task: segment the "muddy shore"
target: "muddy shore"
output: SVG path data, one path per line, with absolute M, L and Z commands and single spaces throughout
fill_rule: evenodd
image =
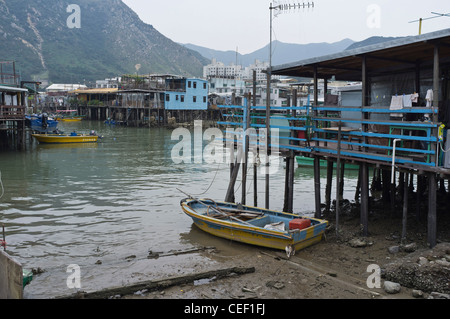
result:
M 197 272 L 236 267 L 249 268 L 254 266 L 254 271 L 246 274 L 223 277 L 219 279 L 214 276 L 186 284 L 176 285 L 149 292 L 145 290 L 125 295 L 112 295 L 107 298 L 136 299 L 211 300 L 282 299 L 400 299 L 433 298 L 448 296 L 450 272 L 449 262 L 450 250 L 450 215 L 438 212 L 438 247 L 431 251 L 426 243 L 427 235 L 426 219 L 418 221 L 411 217 L 408 223 L 407 239 L 401 242 L 401 217 L 381 211 L 381 213 L 371 213 L 369 223 L 369 237 L 362 237 L 357 209 L 353 208 L 340 218 L 339 233 L 336 233 L 333 215 L 328 216 L 330 225 L 322 242 L 298 252 L 288 260 L 284 252 L 245 245 L 246 255 L 230 256 L 220 250 L 209 250 L 199 253 L 219 261 L 219 267 L 208 268 L 200 264 L 192 266 Z M 428 281 L 445 282 L 435 287 L 423 285 L 419 282 L 414 282 L 410 277 L 422 276 L 418 269 L 425 269 L 424 263 L 431 267 L 427 275 Z M 400 290 L 394 293 L 385 292 L 384 281 L 400 281 Z M 380 289 L 374 277 L 374 266 L 381 269 Z M 412 272 L 402 275 L 401 270 L 408 269 L 407 265 L 411 265 Z M 232 245 L 242 245 L 237 243 L 228 243 Z

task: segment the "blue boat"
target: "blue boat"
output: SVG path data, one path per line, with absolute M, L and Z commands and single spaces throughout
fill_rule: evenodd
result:
M 106 119 L 104 123 L 108 125 L 115 125 L 117 124 L 115 120 L 111 119 Z
M 55 120 L 44 113 L 45 114 L 39 115 L 36 114 L 32 115 L 26 116 L 26 120 L 25 122 L 27 127 L 29 127 L 34 131 L 36 131 L 40 133 L 49 133 L 53 132 L 57 130 L 58 121 Z

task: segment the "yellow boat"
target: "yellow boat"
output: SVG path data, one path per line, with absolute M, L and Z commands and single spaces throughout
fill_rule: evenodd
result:
M 218 237 L 253 245 L 281 250 L 285 250 L 289 257 L 297 251 L 305 248 L 321 241 L 328 223 L 326 220 L 317 219 L 308 217 L 302 217 L 298 215 L 230 203 L 218 202 L 208 199 L 203 200 L 188 198 L 181 201 L 181 206 L 183 210 L 188 216 L 192 218 L 195 225 L 204 231 Z M 307 222 L 305 228 L 295 229 L 291 227 L 291 223 L 299 220 Z
M 42 144 L 54 144 L 75 143 L 94 143 L 98 142 L 99 136 L 95 135 L 88 135 L 72 133 L 71 135 L 49 134 L 33 134 L 32 136 Z
M 63 122 L 77 122 L 82 121 L 82 120 L 81 116 L 80 118 L 61 118 L 60 120 Z

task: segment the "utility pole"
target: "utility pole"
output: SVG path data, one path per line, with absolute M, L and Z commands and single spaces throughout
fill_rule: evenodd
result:
M 275 1 L 275 4 L 271 3 L 269 8 L 270 12 L 270 28 L 269 61 L 269 66 L 267 70 L 266 114 L 266 168 L 265 172 L 266 182 L 265 189 L 266 193 L 265 204 L 265 208 L 269 210 L 270 204 L 270 178 L 269 174 L 270 160 L 269 161 L 270 153 L 270 146 L 271 140 L 270 136 L 271 98 L 271 90 L 272 68 L 272 49 L 273 41 L 272 37 L 273 33 L 273 19 L 277 17 L 280 13 L 288 13 L 299 10 L 309 8 L 314 8 L 314 2 L 291 3 L 277 4 L 282 1 Z

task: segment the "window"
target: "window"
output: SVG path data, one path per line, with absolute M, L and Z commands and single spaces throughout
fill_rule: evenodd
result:
M 193 84 L 193 88 L 196 89 L 197 87 L 197 82 L 194 81 Z
M 190 81 L 188 81 L 188 88 L 191 88 L 192 84 L 192 82 Z
M 207 90 L 205 89 L 207 89 L 207 84 L 205 83 L 203 83 L 203 89 Z
M 206 103 L 207 102 L 207 98 L 205 95 L 203 98 L 203 103 Z
M 179 99 L 179 96 L 177 94 L 176 96 L 176 101 L 180 100 Z
M 166 97 L 166 102 L 170 102 L 170 95 L 167 94 Z
M 181 102 L 184 102 L 184 95 L 181 95 Z
M 197 102 L 197 98 L 195 95 L 193 98 L 193 102 L 196 103 Z

